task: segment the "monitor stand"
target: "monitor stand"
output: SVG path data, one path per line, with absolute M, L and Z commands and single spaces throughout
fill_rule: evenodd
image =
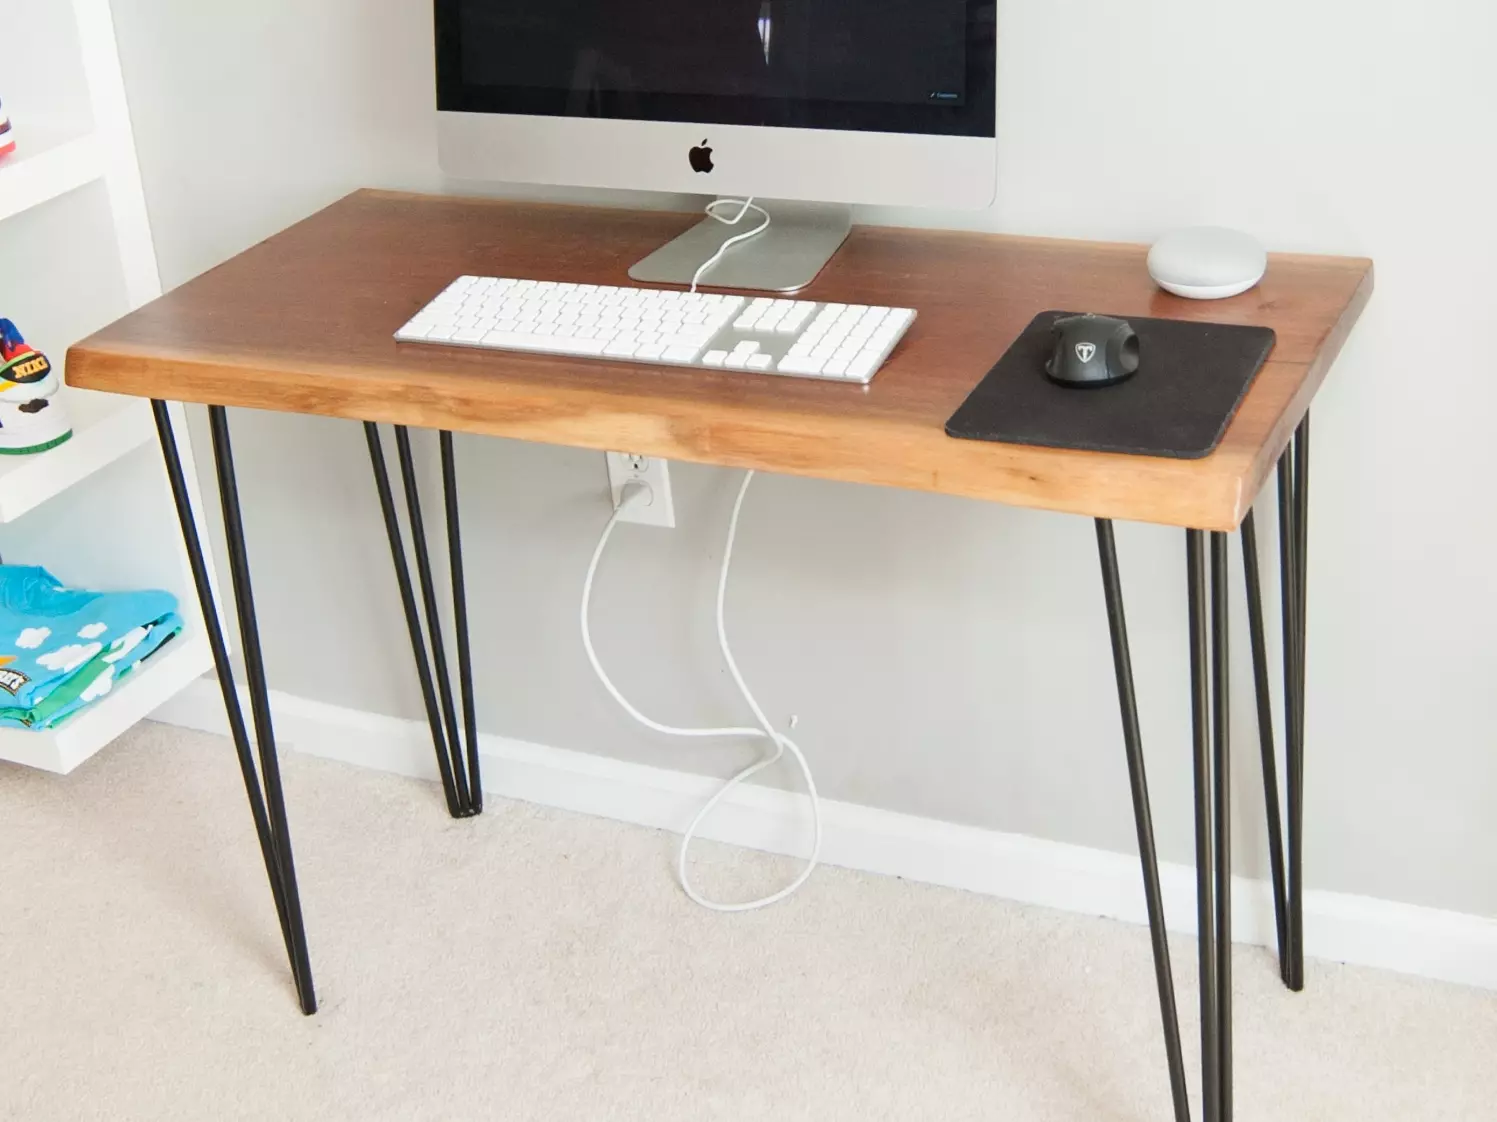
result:
M 812 282 L 845 240 L 851 229 L 850 207 L 787 202 L 761 203 L 771 216 L 771 226 L 760 235 L 729 248 L 723 259 L 701 277 L 702 287 L 794 293 Z M 628 273 L 633 280 L 648 283 L 689 286 L 696 272 L 728 239 L 753 228 L 763 219 L 752 211 L 737 225 L 729 225 L 709 217 L 634 265 Z M 738 212 L 731 202 L 720 209 L 730 217 Z

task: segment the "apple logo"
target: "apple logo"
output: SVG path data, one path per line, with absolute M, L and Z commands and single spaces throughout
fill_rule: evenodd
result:
M 690 149 L 689 154 L 689 162 L 694 172 L 701 173 L 711 173 L 714 169 L 712 154 L 713 150 L 705 138 L 701 145 Z

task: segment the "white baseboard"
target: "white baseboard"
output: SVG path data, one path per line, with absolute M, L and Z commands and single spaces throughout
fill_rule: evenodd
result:
M 1137 857 L 937 821 L 840 802 L 823 801 L 823 860 L 829 864 L 1141 924 L 1147 922 Z M 1310 891 L 1305 894 L 1305 945 L 1312 956 L 1497 990 L 1497 920 L 1342 893 Z M 486 735 L 479 737 L 486 793 L 680 833 L 718 782 L 695 775 Z M 357 711 L 280 693 L 271 694 L 278 742 L 301 752 L 414 777 L 437 779 L 435 762 L 426 724 Z M 808 841 L 808 806 L 804 795 L 748 786 L 739 789 L 704 826 L 701 836 L 770 852 L 802 854 Z M 154 713 L 154 720 L 225 735 L 227 727 L 217 682 L 204 678 Z M 1234 940 L 1271 947 L 1274 941 L 1273 905 L 1267 883 L 1234 877 Z M 1184 933 L 1195 933 L 1194 869 L 1165 863 L 1160 870 L 1169 928 Z

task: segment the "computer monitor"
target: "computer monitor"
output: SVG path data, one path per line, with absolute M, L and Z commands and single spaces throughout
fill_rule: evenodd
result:
M 435 0 L 440 159 L 446 173 L 461 178 L 767 198 L 774 222 L 764 237 L 734 247 L 702 282 L 714 286 L 793 290 L 810 282 L 847 234 L 851 203 L 977 208 L 990 204 L 996 187 L 995 0 Z M 734 229 L 710 219 L 630 270 L 637 280 L 683 283 Z

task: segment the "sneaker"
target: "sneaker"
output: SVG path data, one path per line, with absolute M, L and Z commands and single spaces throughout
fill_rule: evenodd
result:
M 10 121 L 4 110 L 0 104 L 0 157 L 4 157 L 15 150 L 16 145 Z
M 23 454 L 43 451 L 66 441 L 72 434 L 65 407 L 57 395 L 62 383 L 46 356 L 26 343 L 11 321 L 0 318 L 0 454 Z

